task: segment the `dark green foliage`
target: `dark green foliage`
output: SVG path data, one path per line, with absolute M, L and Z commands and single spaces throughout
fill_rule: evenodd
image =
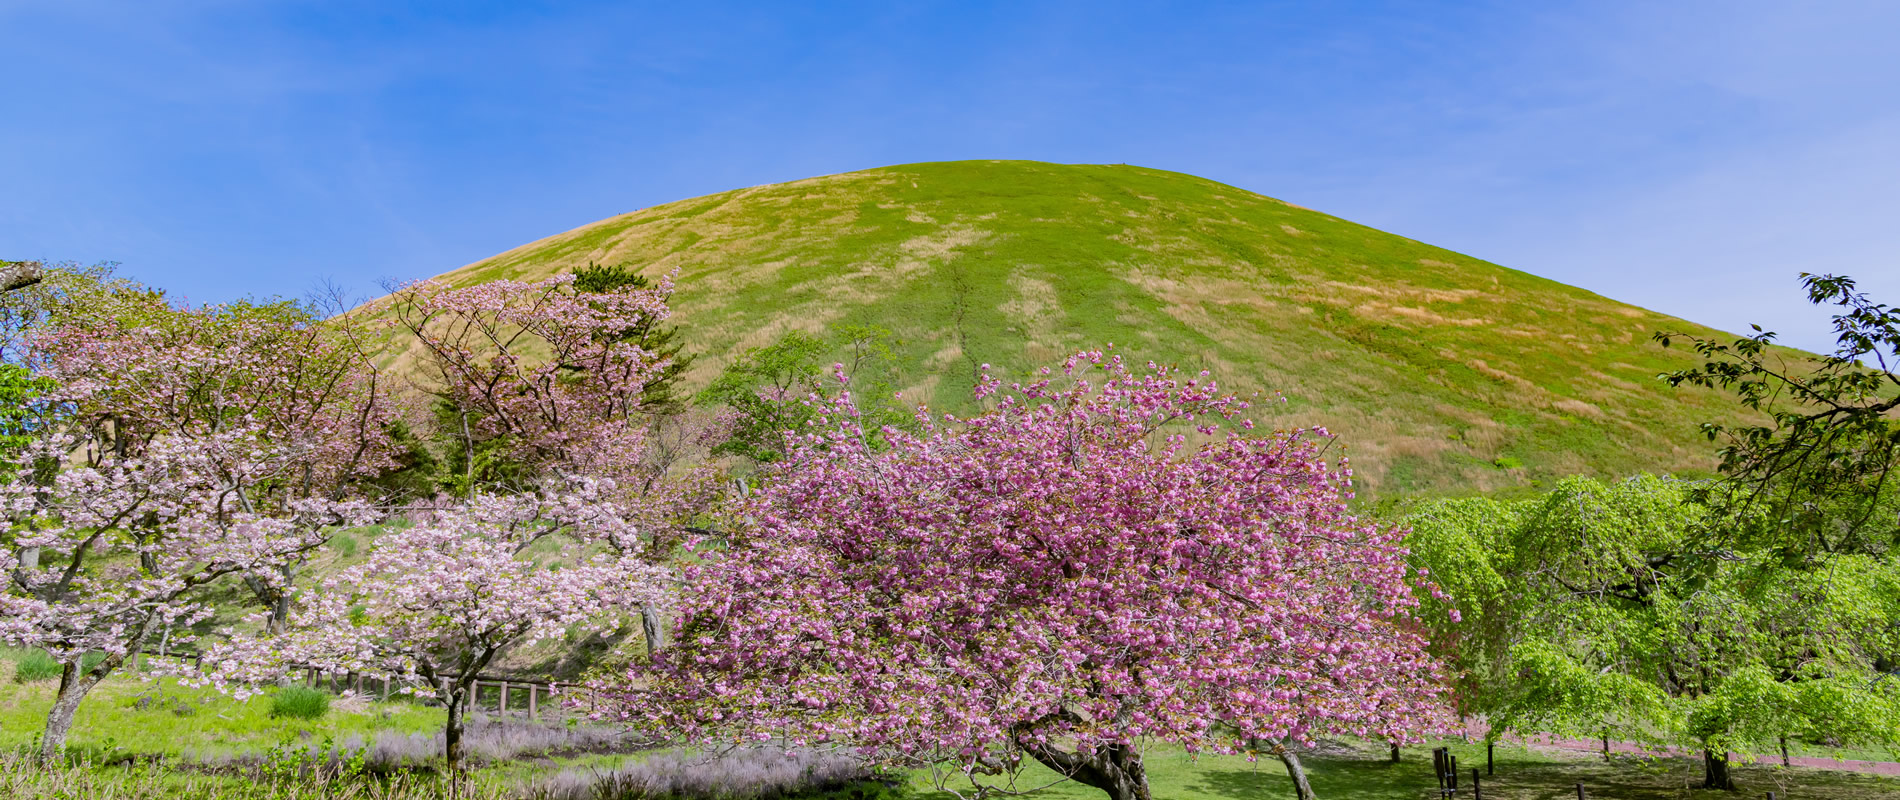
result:
M 1653 337 L 1665 346 L 1681 338 L 1706 360 L 1700 365 L 1660 375 L 1668 384 L 1719 388 L 1733 392 L 1742 406 L 1769 417 L 1767 424 L 1703 423 L 1702 430 L 1711 441 L 1720 441 L 1721 470 L 1730 485 L 1744 488 L 1747 504 L 1764 504 L 1769 511 L 1764 525 L 1734 527 L 1794 556 L 1842 552 L 1891 553 L 1900 541 L 1900 481 L 1890 477 L 1900 459 L 1900 374 L 1892 360 L 1900 349 L 1900 310 L 1869 300 L 1849 277 L 1803 274 L 1803 283 L 1810 303 L 1836 306 L 1837 350 L 1807 365 L 1771 345 L 1776 335 L 1755 325 L 1755 334 L 1729 341 L 1663 331 Z
M 330 696 L 321 690 L 300 686 L 289 686 L 281 689 L 271 696 L 270 716 L 274 718 L 289 718 L 309 721 L 320 719 L 326 715 L 329 709 Z
M 480 412 L 460 409 L 447 399 L 438 399 L 434 404 L 436 443 L 440 453 L 436 474 L 439 488 L 456 497 L 468 497 L 481 488 L 505 489 L 522 487 L 532 479 L 529 469 L 510 453 L 510 443 L 506 436 L 486 436 L 481 433 Z
M 368 483 L 378 495 L 397 502 L 430 497 L 436 494 L 444 478 L 444 464 L 432 449 L 430 443 L 410 429 L 405 422 L 399 420 L 390 424 L 388 431 L 399 452 L 395 459 L 397 466 L 382 473 Z
M 841 370 L 866 417 L 866 430 L 875 431 L 884 426 L 906 427 L 913 417 L 896 396 L 893 387 L 898 381 L 890 331 L 872 326 L 847 325 L 836 328 L 829 340 L 800 331 L 790 332 L 771 345 L 746 351 L 732 362 L 696 399 L 702 404 L 726 407 L 737 417 L 730 437 L 713 447 L 714 454 L 742 455 L 760 462 L 773 462 L 784 455 L 787 435 L 800 433 L 819 410 L 806 402 L 811 396 L 830 397 L 844 388 L 833 373 L 834 364 Z
M 658 375 L 642 389 L 641 405 L 654 413 L 675 413 L 684 405 L 676 394 L 678 381 L 695 359 L 694 355 L 683 352 L 684 344 L 679 338 L 679 328 L 651 319 L 642 319 L 639 325 L 621 333 L 621 340 L 634 342 L 643 350 L 668 362 Z M 625 265 L 590 265 L 575 271 L 574 290 L 584 294 L 603 294 L 626 290 L 644 290 L 652 287 L 651 280 Z
M 377 476 L 370 484 L 382 496 L 397 502 L 431 497 L 440 492 L 463 498 L 481 488 L 504 489 L 520 486 L 532 477 L 523 465 L 509 456 L 509 443 L 505 437 L 481 434 L 478 412 L 460 410 L 447 398 L 436 398 L 431 407 L 434 417 L 431 436 L 425 439 L 399 420 L 388 428 L 399 449 L 396 467 Z

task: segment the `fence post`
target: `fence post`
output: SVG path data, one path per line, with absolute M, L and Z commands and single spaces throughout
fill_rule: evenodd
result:
M 381 685 L 381 700 L 386 703 L 389 699 L 391 690 L 391 678 L 386 675 L 382 678 Z
M 1575 786 L 1577 800 L 1587 800 L 1584 787 L 1582 783 L 1577 783 Z
M 1481 800 L 1481 783 L 1478 769 L 1474 767 L 1471 770 L 1473 783 L 1472 788 L 1473 796 L 1473 800 Z
M 1486 769 L 1487 775 L 1494 775 L 1494 741 L 1487 741 L 1487 767 Z
M 537 719 L 536 693 L 537 687 L 533 684 L 528 684 L 528 708 L 527 713 L 530 720 Z
M 499 683 L 500 696 L 498 706 L 498 715 L 505 715 L 507 711 L 509 696 L 509 682 L 503 681 Z

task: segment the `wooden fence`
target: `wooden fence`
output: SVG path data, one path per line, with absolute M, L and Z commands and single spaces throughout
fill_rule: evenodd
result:
M 598 708 L 598 693 L 583 684 L 546 681 L 514 676 L 478 675 L 471 685 L 466 710 L 492 711 L 498 715 L 521 714 L 530 719 L 540 719 L 544 703 L 555 702 L 558 709 L 560 701 L 570 696 L 584 697 L 589 713 Z M 368 678 L 358 673 L 326 671 L 315 667 L 292 667 L 292 674 L 303 673 L 302 685 L 340 693 L 346 689 L 366 698 L 372 693 L 385 702 L 404 688 L 420 685 L 416 682 L 397 681 L 389 678 Z M 141 648 L 140 655 L 174 658 L 192 663 L 197 668 L 202 668 L 202 654 L 168 654 Z M 449 681 L 445 680 L 436 688 L 439 700 L 447 698 Z M 483 705 L 484 690 L 488 690 L 489 705 Z M 131 667 L 136 672 L 139 666 L 135 660 Z

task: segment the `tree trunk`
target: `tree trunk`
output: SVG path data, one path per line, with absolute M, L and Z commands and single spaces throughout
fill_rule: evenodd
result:
M 271 605 L 268 623 L 268 633 L 275 635 L 284 633 L 288 626 L 295 572 L 292 564 L 286 563 L 280 567 L 283 585 L 277 588 Z
M 1737 788 L 1732 779 L 1729 768 L 1728 756 L 1726 752 L 1718 754 L 1711 750 L 1705 749 L 1704 754 L 1705 778 L 1702 788 L 1727 790 L 1732 791 Z
M 1298 757 L 1294 752 L 1282 745 L 1275 748 L 1277 754 L 1284 765 L 1294 785 L 1297 800 L 1316 800 L 1316 795 L 1312 789 Z
M 460 414 L 460 418 L 462 433 L 465 443 L 465 478 L 464 497 L 472 497 L 474 493 L 473 479 L 475 472 L 475 449 L 468 422 L 468 411 L 464 408 Z
M 245 575 L 243 580 L 266 610 L 266 629 L 269 634 L 274 635 L 282 634 L 287 628 L 291 602 L 291 591 L 295 573 L 293 565 L 287 563 L 279 568 L 282 585 L 276 585 L 252 575 Z
M 451 779 L 459 773 L 464 751 L 462 740 L 463 728 L 463 709 L 466 704 L 468 685 L 457 683 L 448 695 L 448 710 L 445 728 L 445 759 Z
M 650 605 L 644 605 L 641 609 L 642 624 L 646 643 L 647 652 L 650 656 L 666 646 L 666 637 L 665 622 L 660 610 Z
M 57 758 L 63 750 L 78 708 L 85 697 L 116 664 L 119 659 L 109 657 L 91 670 L 81 670 L 83 656 L 63 665 L 60 684 L 56 699 L 47 716 L 46 728 L 41 745 L 40 759 L 47 762 Z
M 1111 800 L 1152 800 L 1141 756 L 1134 748 L 1124 745 L 1104 745 L 1086 753 L 1073 753 L 1020 741 L 1026 752 L 1043 765 L 1078 782 L 1105 791 Z

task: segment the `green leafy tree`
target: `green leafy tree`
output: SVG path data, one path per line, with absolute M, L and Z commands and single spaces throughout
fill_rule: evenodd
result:
M 1882 677 L 1900 653 L 1900 570 L 1881 557 L 1845 553 L 1823 561 L 1792 559 L 1773 547 L 1737 548 L 1734 541 L 1765 542 L 1761 534 L 1719 535 L 1724 528 L 1772 526 L 1772 517 L 1733 515 L 1719 487 L 1646 476 L 1612 484 L 1588 478 L 1568 478 L 1542 498 L 1508 503 L 1485 500 L 1443 500 L 1424 504 L 1411 513 L 1413 556 L 1466 617 L 1456 630 L 1438 640 L 1459 670 L 1466 710 L 1488 714 L 1494 731 L 1614 737 L 1702 751 L 1707 788 L 1733 788 L 1727 757 L 1730 751 L 1749 752 L 1783 736 L 1866 746 L 1900 746 L 1900 683 Z
M 748 350 L 733 361 L 697 398 L 699 404 L 722 407 L 731 414 L 729 433 L 711 449 L 714 454 L 740 455 L 763 463 L 781 459 L 786 451 L 786 436 L 801 431 L 821 414 L 820 404 L 809 402 L 811 398 L 828 396 L 838 385 L 838 377 L 848 378 L 860 412 L 866 416 L 864 428 L 873 438 L 884 426 L 908 427 L 914 417 L 896 397 L 897 374 L 890 331 L 874 326 L 845 325 L 835 328 L 827 339 L 795 329 L 769 345 Z
M 1900 310 L 1870 300 L 1848 276 L 1802 274 L 1809 302 L 1836 307 L 1833 322 L 1838 344 L 1833 353 L 1816 358 L 1772 345 L 1777 334 L 1752 325 L 1755 334 L 1730 341 L 1662 331 L 1654 337 L 1665 346 L 1684 341 L 1706 360 L 1700 365 L 1660 376 L 1672 385 L 1709 387 L 1733 392 L 1741 405 L 1756 414 L 1756 422 L 1708 422 L 1702 428 L 1712 441 L 1720 442 L 1721 469 L 1728 485 L 1741 488 L 1743 505 L 1762 507 L 1776 525 L 1732 528 L 1765 536 L 1764 544 L 1794 555 L 1841 553 L 1890 553 L 1900 542 L 1900 489 L 1892 473 L 1900 456 L 1900 375 L 1893 360 L 1900 347 Z
M 416 457 L 417 464 L 433 469 L 436 487 L 456 497 L 471 497 L 480 488 L 522 492 L 532 486 L 538 477 L 534 470 L 515 455 L 513 445 L 508 436 L 493 431 L 480 424 L 484 416 L 479 410 L 460 408 L 446 398 L 437 398 L 431 406 L 439 454 L 431 453 L 429 458 Z
M 450 474 L 429 439 L 417 434 L 405 421 L 397 420 L 387 426 L 386 432 L 394 446 L 393 466 L 367 482 L 378 496 L 392 502 L 401 502 L 430 498 L 445 488 L 443 482 Z
M 29 444 L 33 426 L 43 416 L 32 409 L 33 402 L 47 388 L 47 382 L 34 376 L 25 368 L 16 364 L 0 363 L 0 481 L 11 479 L 15 466 L 15 461 L 22 449 Z

